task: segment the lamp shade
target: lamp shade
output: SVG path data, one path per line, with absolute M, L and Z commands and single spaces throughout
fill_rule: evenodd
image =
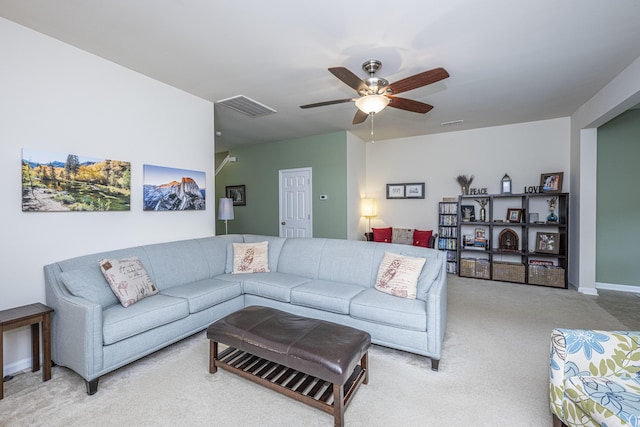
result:
M 356 99 L 355 103 L 358 108 L 365 113 L 369 114 L 381 112 L 389 103 L 389 98 L 383 95 L 367 95 Z
M 229 198 L 219 198 L 218 215 L 218 220 L 234 220 L 233 199 Z
M 377 212 L 376 205 L 376 199 L 372 198 L 362 198 L 361 201 L 360 208 L 361 212 L 361 216 L 366 217 L 372 217 L 376 216 Z

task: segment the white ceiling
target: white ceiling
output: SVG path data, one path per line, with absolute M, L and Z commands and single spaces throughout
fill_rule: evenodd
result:
M 452 76 L 441 82 L 400 95 L 436 106 L 426 116 L 390 108 L 375 116 L 375 140 L 379 140 L 569 116 L 640 55 L 640 0 L 409 0 L 379 1 L 328 0 L 313 2 L 286 0 L 107 0 L 0 0 L 1 16 L 203 98 L 215 101 L 242 94 L 278 110 L 276 114 L 253 119 L 222 106 L 215 109 L 215 127 L 223 135 L 216 138 L 216 151 L 224 151 L 238 144 L 250 144 L 348 130 L 365 140 L 370 140 L 370 120 L 360 125 L 351 125 L 356 107 L 351 103 L 301 110 L 300 105 L 355 96 L 355 92 L 328 72 L 328 67 L 344 66 L 363 78 L 362 63 L 371 58 L 384 62 L 378 75 L 392 82 L 431 68 L 444 67 Z M 439 123 L 464 119 L 463 125 L 443 126 Z

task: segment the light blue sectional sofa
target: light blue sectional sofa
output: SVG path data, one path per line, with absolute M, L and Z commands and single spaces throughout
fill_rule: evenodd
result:
M 343 324 L 369 332 L 373 343 L 426 356 L 432 359 L 432 369 L 437 371 L 446 325 L 446 263 L 444 252 L 414 246 L 323 238 L 293 239 L 254 235 L 228 235 L 147 245 L 82 256 L 44 266 L 46 301 L 55 311 L 52 322 L 52 359 L 58 365 L 68 367 L 86 379 L 88 394 L 96 393 L 99 377 L 206 328 L 214 321 L 246 306 L 255 305 L 272 307 L 296 314 Z M 124 309 L 108 286 L 97 262 L 102 259 L 121 259 L 133 256 L 140 259 L 159 292 Z M 381 292 L 374 288 L 379 266 L 385 252 L 427 258 L 419 277 L 416 299 L 405 299 Z M 268 262 L 270 273 L 231 274 L 233 263 L 233 243 L 268 241 Z

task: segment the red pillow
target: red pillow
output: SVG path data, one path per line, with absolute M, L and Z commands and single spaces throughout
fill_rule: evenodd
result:
M 433 230 L 419 230 L 415 229 L 413 237 L 413 246 L 429 247 L 429 243 L 433 234 Z
M 372 228 L 374 242 L 382 242 L 391 243 L 392 239 L 392 227 L 387 227 L 389 228 Z

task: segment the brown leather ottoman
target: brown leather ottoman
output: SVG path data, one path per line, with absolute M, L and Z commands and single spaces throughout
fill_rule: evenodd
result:
M 368 384 L 367 354 L 371 341 L 369 333 L 335 323 L 294 315 L 268 307 L 250 306 L 229 315 L 213 323 L 207 330 L 207 337 L 211 340 L 209 372 L 215 373 L 219 367 L 232 372 L 321 410 L 334 415 L 335 426 L 344 426 L 344 412 L 361 383 Z M 218 355 L 218 343 L 226 344 L 230 347 Z

